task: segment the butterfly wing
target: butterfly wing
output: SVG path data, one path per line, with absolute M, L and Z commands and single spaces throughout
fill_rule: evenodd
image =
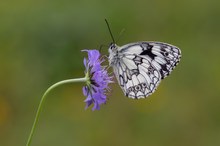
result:
M 152 94 L 158 85 L 161 79 L 160 72 L 146 59 L 140 57 L 138 56 L 128 55 L 122 59 L 124 60 L 118 63 L 118 67 L 114 67 L 114 71 L 118 80 L 119 83 L 126 96 L 130 97 L 135 99 L 144 98 Z M 134 62 L 133 59 L 139 59 L 142 61 L 140 62 L 138 61 Z M 139 65 L 135 65 L 135 63 L 140 63 Z
M 162 79 L 169 75 L 172 70 L 173 70 L 180 60 L 181 56 L 180 50 L 176 47 L 172 45 L 167 44 L 158 42 L 140 42 L 128 44 L 118 48 L 118 55 L 120 59 L 118 59 L 117 63 L 113 66 L 114 72 L 121 87 L 126 96 L 136 99 L 145 98 L 153 93 L 159 84 Z

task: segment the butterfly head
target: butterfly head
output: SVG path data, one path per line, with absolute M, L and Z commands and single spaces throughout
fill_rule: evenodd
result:
M 110 43 L 109 48 L 109 50 L 113 50 L 117 49 L 117 45 L 114 43 Z
M 109 50 L 108 48 L 109 54 L 113 54 L 111 53 L 116 54 L 117 53 L 118 47 L 115 43 L 111 43 L 109 46 Z
M 113 65 L 116 60 L 118 52 L 118 47 L 115 43 L 111 43 L 109 46 L 108 53 L 109 51 L 109 61 L 110 65 Z

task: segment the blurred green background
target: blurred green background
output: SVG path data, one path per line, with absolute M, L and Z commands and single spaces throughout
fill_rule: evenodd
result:
M 1 0 L 0 5 L 0 146 L 24 146 L 31 128 L 41 96 L 50 85 L 61 80 L 80 77 L 84 77 L 84 67 L 82 61 L 86 54 L 80 50 L 99 48 L 101 44 L 107 45 L 112 41 L 104 21 L 106 17 L 110 23 L 113 33 L 116 39 L 121 31 L 125 27 L 125 32 L 118 42 L 119 45 L 137 41 L 159 41 L 173 44 L 181 48 L 183 54 L 181 62 L 171 75 L 162 82 L 156 92 L 147 99 L 143 100 L 134 100 L 126 98 L 117 84 L 113 84 L 108 103 L 102 106 L 100 111 L 91 112 L 91 108 L 85 111 L 84 97 L 81 91 L 83 84 L 81 83 L 62 86 L 51 92 L 46 101 L 33 141 L 32 146 L 104 146 L 120 145 L 157 146 L 220 146 L 220 84 L 219 49 L 220 27 L 220 0 L 186 0 L 182 1 L 168 0 L 152 0 L 120 1 L 113 0 L 109 1 L 97 0 L 92 1 L 78 0 L 19 0 Z M 103 48 L 102 53 L 107 55 L 107 48 Z

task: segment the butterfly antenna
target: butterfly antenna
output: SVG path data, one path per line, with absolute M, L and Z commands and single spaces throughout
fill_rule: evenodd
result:
M 106 23 L 110 34 L 113 42 L 115 45 L 115 41 L 112 33 L 108 22 L 106 18 L 105 21 Z
M 119 36 L 117 40 L 116 39 L 116 43 L 117 43 L 125 31 L 125 28 L 123 28 L 119 34 Z

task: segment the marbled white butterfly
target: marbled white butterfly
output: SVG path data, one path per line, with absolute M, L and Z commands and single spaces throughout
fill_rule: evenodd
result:
M 136 99 L 145 98 L 152 94 L 158 86 L 161 80 L 168 76 L 178 63 L 181 57 L 181 53 L 180 49 L 175 46 L 166 43 L 158 42 L 144 42 L 146 41 L 140 42 L 131 43 L 120 47 L 116 45 L 107 20 L 106 21 L 107 25 L 113 41 L 110 45 L 109 50 L 108 48 L 109 54 L 109 63 L 113 68 L 114 73 L 125 95 L 130 98 Z

